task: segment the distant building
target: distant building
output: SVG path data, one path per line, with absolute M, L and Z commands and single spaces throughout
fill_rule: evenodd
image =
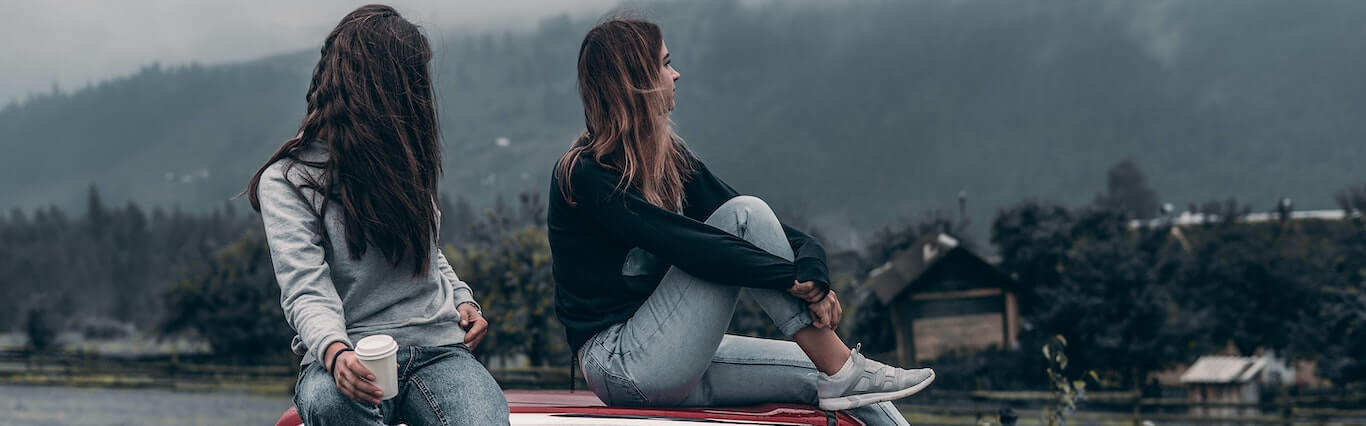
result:
M 1176 226 L 1187 226 L 1218 223 L 1221 219 L 1220 215 L 1200 213 L 1182 212 L 1170 216 L 1151 219 L 1133 220 L 1129 222 L 1129 228 L 1151 228 L 1169 224 Z M 1317 210 L 1291 211 L 1287 212 L 1290 220 L 1325 220 L 1336 221 L 1360 216 L 1360 212 L 1354 212 L 1349 215 L 1346 211 L 1339 209 Z M 1236 221 L 1242 223 L 1260 223 L 1280 220 L 1280 213 L 1274 212 L 1256 212 L 1237 217 Z
M 908 248 L 892 256 L 891 260 L 873 270 L 867 278 L 877 297 L 890 309 L 896 340 L 896 353 L 901 365 L 913 365 L 950 353 L 966 353 L 993 347 L 1004 349 L 1016 349 L 1020 325 L 1016 282 L 982 258 L 961 246 L 958 240 L 948 234 L 933 232 L 923 237 Z
M 1308 359 L 1288 360 L 1280 358 L 1272 350 L 1258 349 L 1252 358 L 1265 358 L 1267 362 L 1258 379 L 1264 385 L 1277 385 L 1287 387 L 1318 387 L 1331 385 L 1331 383 L 1317 375 L 1317 361 Z M 1163 370 L 1149 373 L 1149 378 L 1162 387 L 1188 387 L 1188 395 L 1192 393 L 1192 383 L 1201 383 L 1199 377 L 1206 374 L 1211 367 L 1201 367 L 1206 373 L 1201 373 L 1188 363 L 1177 363 Z M 1224 348 L 1203 356 L 1198 360 L 1225 358 L 1242 358 L 1237 347 L 1229 341 Z M 1191 378 L 1195 382 L 1187 383 L 1186 373 L 1196 371 Z
M 1180 382 L 1186 387 L 1189 401 L 1195 403 L 1255 404 L 1260 402 L 1262 387 L 1269 385 L 1281 385 L 1293 380 L 1294 372 L 1282 362 L 1270 356 L 1247 357 L 1229 356 L 1203 356 L 1180 376 Z M 1192 408 L 1192 414 L 1225 417 L 1260 414 L 1260 408 L 1255 406 L 1220 406 L 1208 407 L 1197 406 Z

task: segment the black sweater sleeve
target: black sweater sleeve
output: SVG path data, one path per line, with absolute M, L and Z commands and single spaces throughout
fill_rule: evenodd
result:
M 699 161 L 695 163 L 697 170 L 687 187 L 685 214 L 698 220 L 704 220 L 723 204 L 733 198 L 741 194 L 712 173 L 704 164 Z M 828 290 L 830 282 L 825 250 L 815 238 L 785 224 L 782 226 L 794 254 L 795 276 L 796 281 L 812 281 Z
M 740 238 L 690 217 L 657 207 L 645 200 L 636 189 L 619 189 L 619 175 L 582 160 L 575 167 L 570 177 L 575 209 L 588 220 L 597 223 L 610 237 L 645 250 L 667 263 L 702 279 L 728 285 L 775 289 L 789 289 L 797 278 L 797 267 L 791 262 L 767 252 Z
M 828 290 L 830 286 L 830 281 L 825 251 L 818 241 L 810 236 L 796 229 L 784 224 L 783 229 L 795 253 L 796 281 L 811 281 Z

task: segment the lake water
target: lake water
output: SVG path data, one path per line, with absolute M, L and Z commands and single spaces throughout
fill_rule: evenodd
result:
M 238 392 L 197 392 L 139 389 L 111 389 L 0 385 L 0 425 L 271 425 L 291 403 L 289 396 L 261 396 Z

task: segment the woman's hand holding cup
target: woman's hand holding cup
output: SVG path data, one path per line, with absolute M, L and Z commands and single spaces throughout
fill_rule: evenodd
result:
M 327 360 L 335 357 L 335 363 L 329 367 L 338 390 L 348 397 L 355 401 L 376 406 L 379 405 L 383 394 L 380 388 L 374 384 L 375 377 L 373 373 L 358 360 L 353 351 L 347 351 L 339 355 L 335 353 L 346 348 L 345 344 L 340 342 L 333 342 L 326 351 Z

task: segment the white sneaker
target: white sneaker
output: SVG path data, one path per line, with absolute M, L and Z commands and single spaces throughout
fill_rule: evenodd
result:
M 933 382 L 935 374 L 930 368 L 912 369 L 908 370 L 894 367 L 866 358 L 860 353 L 861 343 L 852 350 L 851 359 L 833 377 L 819 372 L 817 383 L 819 406 L 822 410 L 835 411 L 846 410 L 904 398 L 919 392 Z

